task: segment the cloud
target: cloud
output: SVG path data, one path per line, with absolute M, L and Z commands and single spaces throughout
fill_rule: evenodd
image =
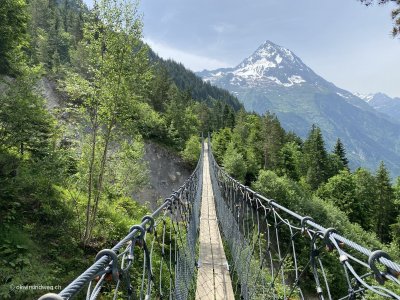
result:
M 161 42 L 156 41 L 149 38 L 145 38 L 144 41 L 146 43 L 160 56 L 165 59 L 173 59 L 174 61 L 182 63 L 186 67 L 193 71 L 200 71 L 206 69 L 210 70 L 228 66 L 229 64 L 225 62 L 215 59 L 187 52 L 183 50 L 178 49 Z

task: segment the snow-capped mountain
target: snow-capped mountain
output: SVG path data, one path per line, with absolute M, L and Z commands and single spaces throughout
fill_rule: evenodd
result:
M 289 50 L 276 45 L 269 41 L 267 41 L 257 49 L 252 55 L 241 62 L 237 67 L 233 68 L 220 69 L 213 71 L 204 71 L 198 74 L 206 81 L 213 83 L 217 82 L 222 78 L 226 76 L 230 78 L 230 83 L 237 85 L 261 85 L 270 83 L 288 87 L 297 84 L 301 84 L 307 80 L 312 81 L 313 73 L 311 69 L 304 65 L 302 61 Z
M 302 62 L 302 60 L 291 51 L 267 40 L 251 55 L 245 59 L 235 67 L 218 69 L 210 71 L 206 70 L 196 73 L 205 80 L 231 92 L 241 100 L 248 111 L 254 111 L 260 114 L 270 111 L 276 114 L 285 128 L 294 131 L 303 138 L 307 136 L 312 124 L 316 124 L 322 129 L 328 148 L 332 148 L 338 136 L 344 142 L 353 167 L 362 165 L 375 169 L 380 160 L 384 160 L 396 175 L 400 175 L 400 125 L 388 116 L 378 111 L 371 105 L 371 100 L 367 103 L 368 97 L 360 97 L 338 87 L 323 78 Z
M 400 98 L 396 97 L 392 98 L 387 95 L 383 93 L 379 93 L 364 95 L 356 93 L 356 95 L 368 103 L 372 107 L 378 111 L 392 118 L 396 122 L 400 122 Z
M 252 86 L 257 85 L 274 84 L 289 87 L 297 84 L 301 84 L 307 81 L 312 82 L 317 79 L 314 72 L 309 68 L 295 55 L 288 49 L 278 46 L 267 40 L 249 57 L 244 60 L 235 68 L 230 68 L 220 69 L 213 71 L 205 71 L 198 73 L 206 81 L 213 83 L 217 82 L 222 78 L 228 76 L 231 84 L 244 86 L 245 85 Z
M 318 75 L 311 69 L 303 63 L 301 59 L 288 49 L 275 44 L 270 41 L 266 41 L 250 56 L 245 59 L 234 68 L 223 68 L 211 71 L 206 70 L 197 73 L 203 80 L 226 89 L 230 91 L 241 99 L 247 109 L 262 113 L 272 107 L 265 106 L 265 102 L 256 101 L 257 96 L 254 98 L 245 96 L 250 88 L 261 90 L 265 94 L 269 94 L 279 98 L 283 97 L 286 98 L 287 94 L 299 90 L 322 92 L 326 91 L 336 94 L 351 103 L 369 111 L 370 107 L 353 94 L 347 91 L 338 88 Z

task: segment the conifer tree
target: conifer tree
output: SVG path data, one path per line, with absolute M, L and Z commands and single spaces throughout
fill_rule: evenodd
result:
M 396 214 L 394 202 L 394 191 L 391 184 L 390 179 L 389 173 L 384 163 L 381 162 L 378 169 L 375 177 L 376 179 L 376 189 L 377 193 L 376 198 L 374 205 L 374 220 L 375 230 L 381 242 L 386 243 L 390 241 L 390 226 L 395 223 Z
M 213 131 L 215 129 L 211 126 L 213 125 L 212 119 L 211 110 L 207 105 L 205 102 L 196 102 L 194 105 L 194 109 L 199 125 L 199 131 L 206 135 L 209 132 Z
M 317 189 L 319 185 L 327 180 L 328 174 L 328 156 L 326 151 L 324 142 L 320 128 L 314 124 L 311 130 L 307 139 L 304 144 L 303 150 L 305 159 L 304 160 L 304 168 L 307 182 L 309 183 L 312 189 Z
M 264 164 L 263 162 L 264 169 L 273 169 L 278 166 L 279 158 L 279 152 L 283 145 L 285 137 L 285 132 L 280 123 L 277 116 L 268 112 L 262 116 L 262 133 Z
M 281 175 L 285 175 L 290 178 L 294 180 L 299 180 L 299 168 L 300 162 L 299 162 L 301 154 L 299 145 L 295 142 L 292 141 L 285 144 L 282 148 L 280 152 L 279 172 Z
M 234 130 L 233 128 L 234 133 L 235 131 L 241 139 L 245 139 L 247 137 L 248 133 L 248 128 L 246 120 L 247 116 L 247 112 L 243 109 L 242 109 L 238 111 L 236 115 L 236 122 Z
M 233 128 L 235 124 L 235 116 L 232 109 L 229 105 L 225 104 L 224 106 L 223 113 L 223 126 L 226 127 Z
M 343 144 L 340 139 L 341 138 L 338 138 L 335 145 L 333 153 L 339 157 L 341 162 L 343 163 L 343 167 L 348 170 L 349 170 L 348 162 L 349 164 L 349 162 L 347 158 L 346 157 L 346 152 Z
M 219 130 L 222 128 L 224 128 L 223 123 L 223 106 L 221 101 L 217 100 L 213 103 L 212 108 L 212 126 L 215 130 Z
M 224 128 L 217 131 L 219 132 L 214 132 L 212 135 L 212 150 L 215 157 L 218 162 L 221 163 L 225 154 L 226 150 L 232 139 L 232 132 L 230 128 Z
M 48 151 L 51 136 L 54 134 L 54 130 L 51 117 L 45 107 L 44 99 L 35 93 L 33 87 L 37 79 L 32 72 L 22 76 L 20 76 L 7 87 L 5 92 L 0 95 L 0 150 L 6 150 L 19 152 L 20 157 L 27 153 L 34 157 L 43 157 Z
M 199 126 L 199 121 L 194 111 L 194 102 L 191 98 L 191 94 L 188 90 L 184 92 L 179 91 L 176 86 L 172 85 L 169 94 L 169 98 L 165 114 L 165 119 L 168 127 L 175 132 L 173 136 L 171 136 L 174 140 L 174 144 L 179 150 L 183 150 L 185 143 L 191 135 L 197 135 L 199 134 L 197 130 Z
M 247 166 L 247 173 L 246 178 L 248 181 L 252 181 L 256 179 L 259 171 L 261 169 L 263 162 L 263 155 L 261 137 L 261 132 L 262 122 L 260 116 L 256 114 L 247 114 L 246 118 L 247 128 L 247 135 L 245 141 L 246 147 L 244 152 Z
M 0 4 L 0 74 L 6 74 L 12 71 L 15 71 L 15 63 L 17 63 L 21 54 L 20 50 L 26 42 L 26 34 L 28 17 L 26 11 L 26 2 L 23 0 L 2 0 Z
M 171 80 L 165 67 L 159 65 L 156 69 L 154 73 L 154 77 L 151 84 L 151 88 L 150 101 L 152 106 L 155 110 L 160 112 L 164 112 L 166 107 L 168 98 L 168 94 L 171 84 Z

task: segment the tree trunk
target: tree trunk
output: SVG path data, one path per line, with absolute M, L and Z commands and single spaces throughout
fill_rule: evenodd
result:
M 99 174 L 98 177 L 97 186 L 97 190 L 94 196 L 94 206 L 90 216 L 91 222 L 89 228 L 89 232 L 88 239 L 90 240 L 91 238 L 93 229 L 95 225 L 95 221 L 96 219 L 99 201 L 103 190 L 103 186 L 105 170 L 107 158 L 109 143 L 110 143 L 111 135 L 112 130 L 115 124 L 115 118 L 113 118 L 110 122 L 106 132 L 105 143 L 102 156 Z
M 83 240 L 84 246 L 86 246 L 90 239 L 90 231 L 89 229 L 91 214 L 92 190 L 93 186 L 94 167 L 95 157 L 97 138 L 97 130 L 98 126 L 97 121 L 98 116 L 97 115 L 97 109 L 94 110 L 94 115 L 92 119 L 93 129 L 92 139 L 91 143 L 92 147 L 90 157 L 89 169 L 88 192 L 88 198 L 86 210 L 86 216 L 85 231 L 83 236 Z

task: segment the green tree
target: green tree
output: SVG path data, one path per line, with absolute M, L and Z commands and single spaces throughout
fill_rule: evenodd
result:
M 391 236 L 393 240 L 394 243 L 396 243 L 395 247 L 398 247 L 394 249 L 399 249 L 400 245 L 400 177 L 398 177 L 395 185 L 394 186 L 394 193 L 395 201 L 394 199 L 395 208 L 395 212 L 397 216 L 396 222 L 395 223 L 391 225 Z
M 353 174 L 355 185 L 355 200 L 359 205 L 358 216 L 359 224 L 366 230 L 375 230 L 374 219 L 374 213 L 375 215 L 374 207 L 377 196 L 376 181 L 374 176 L 367 170 L 362 168 L 358 168 Z
M 221 101 L 215 100 L 213 101 L 212 102 L 211 112 L 212 120 L 212 126 L 215 131 L 220 130 L 222 127 L 223 129 L 223 122 L 222 118 L 223 114 L 223 106 Z
M 277 167 L 279 159 L 279 152 L 284 144 L 285 132 L 280 123 L 277 116 L 268 112 L 262 116 L 262 128 L 261 128 L 263 156 L 264 159 L 263 166 L 264 169 L 273 169 Z
M 328 153 L 327 156 L 327 178 L 329 178 L 338 174 L 343 170 L 346 170 L 351 171 L 344 167 L 343 163 L 338 155 L 337 155 L 333 153 Z
M 212 126 L 212 119 L 211 110 L 207 105 L 205 102 L 196 102 L 194 105 L 194 112 L 198 121 L 199 127 L 199 131 L 203 133 L 205 135 L 209 132 L 213 131 L 214 129 Z
M 313 125 L 308 137 L 304 143 L 303 149 L 304 157 L 304 165 L 303 170 L 305 170 L 306 180 L 313 190 L 317 189 L 319 185 L 327 180 L 328 176 L 328 157 L 320 128 L 315 125 Z
M 246 171 L 246 166 L 243 155 L 237 151 L 233 142 L 231 141 L 228 146 L 223 158 L 223 166 L 226 171 L 232 176 L 238 180 L 242 181 L 243 182 L 244 181 L 247 170 Z
M 60 66 L 71 62 L 70 50 L 76 47 L 78 42 L 83 38 L 83 32 L 84 16 L 87 12 L 83 3 L 81 0 L 62 0 L 58 1 L 52 0 L 30 0 L 28 4 L 28 9 L 30 16 L 29 23 L 30 45 L 29 54 L 33 62 L 43 64 L 47 71 L 52 71 L 55 75 L 59 76 Z
M 168 102 L 165 114 L 166 125 L 167 125 L 170 138 L 172 138 L 174 146 L 179 150 L 183 150 L 186 142 L 190 136 L 194 135 L 199 134 L 199 120 L 196 115 L 195 108 L 195 102 L 191 98 L 190 91 L 180 92 L 176 86 L 172 86 L 169 92 L 169 102 Z
M 232 132 L 230 128 L 223 128 L 225 129 L 221 129 L 217 132 L 212 133 L 212 142 L 211 140 L 213 154 L 218 162 L 222 163 L 225 153 L 232 139 Z
M 235 124 L 235 115 L 232 108 L 228 105 L 226 104 L 224 105 L 223 114 L 223 127 L 233 128 Z
M 341 170 L 340 173 L 332 177 L 324 184 L 320 186 L 316 192 L 317 196 L 325 200 L 332 202 L 336 206 L 342 211 L 345 212 L 351 222 L 358 222 L 361 226 L 362 222 L 359 219 L 359 212 L 362 207 L 355 201 L 356 197 L 356 186 L 352 175 L 346 170 Z
M 161 65 L 157 65 L 155 69 L 154 76 L 153 81 L 152 79 L 150 90 L 151 88 L 150 101 L 152 106 L 156 111 L 163 112 L 165 111 L 168 98 L 168 94 L 170 87 L 172 83 L 166 68 Z
M 334 147 L 333 154 L 337 155 L 343 165 L 343 168 L 349 170 L 349 165 L 348 167 L 349 162 L 346 156 L 346 152 L 343 144 L 340 139 L 341 138 L 338 138 Z
M 260 170 L 257 180 L 253 183 L 252 187 L 258 192 L 270 199 L 274 199 L 280 204 L 290 208 L 292 210 L 299 212 L 299 207 L 302 207 L 305 203 L 311 196 L 305 191 L 294 181 L 287 177 L 280 177 L 274 172 L 270 170 Z
M 28 16 L 26 10 L 26 4 L 24 0 L 2 0 L 0 7 L 0 74 L 7 74 L 18 69 L 17 65 L 21 59 L 22 53 L 20 49 L 26 46 L 27 40 L 26 32 Z
M 186 143 L 185 148 L 182 153 L 182 155 L 183 159 L 193 167 L 195 167 L 199 159 L 201 151 L 201 145 L 199 137 L 200 136 L 192 135 L 188 140 Z
M 278 166 L 278 174 L 285 175 L 290 178 L 296 181 L 300 180 L 300 167 L 301 163 L 300 163 L 302 155 L 300 146 L 295 142 L 292 141 L 285 144 L 281 149 L 279 155 L 280 158 Z
M 41 157 L 47 154 L 49 149 L 52 135 L 54 135 L 54 121 L 46 109 L 44 99 L 34 92 L 33 87 L 37 78 L 32 71 L 29 73 L 4 83 L 3 92 L 0 96 L 0 149 L 19 153 L 21 157 L 25 155 L 32 155 L 36 157 Z
M 376 180 L 376 187 L 377 195 L 376 199 L 374 203 L 374 219 L 375 231 L 379 238 L 381 242 L 386 243 L 390 241 L 390 225 L 395 223 L 396 214 L 394 202 L 394 191 L 390 181 L 390 175 L 383 162 L 381 162 L 375 176 Z
M 65 89 L 73 99 L 79 99 L 83 104 L 82 113 L 87 122 L 84 126 L 85 143 L 82 147 L 81 172 L 87 198 L 85 228 L 82 240 L 84 244 L 88 244 L 91 240 L 93 229 L 96 224 L 99 204 L 107 183 L 106 179 L 109 169 L 110 157 L 118 153 L 118 145 L 128 137 L 137 136 L 155 126 L 160 126 L 160 119 L 146 102 L 149 84 L 152 74 L 148 64 L 147 55 L 147 48 L 140 42 L 142 23 L 137 14 L 137 3 L 125 3 L 108 0 L 100 0 L 91 12 L 90 21 L 85 24 L 84 37 L 79 46 L 75 56 L 81 58 L 80 67 L 75 69 L 77 73 L 71 73 L 66 77 Z
M 246 119 L 246 123 L 247 131 L 246 129 L 247 136 L 243 139 L 246 145 L 244 153 L 245 158 L 247 167 L 247 174 L 246 179 L 248 182 L 252 182 L 257 178 L 259 170 L 261 169 L 263 162 L 263 154 L 261 140 L 261 129 L 262 125 L 260 116 L 255 114 L 247 114 Z

